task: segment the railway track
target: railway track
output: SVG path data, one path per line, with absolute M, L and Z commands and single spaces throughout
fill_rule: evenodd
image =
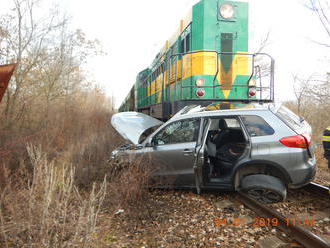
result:
M 268 220 L 277 219 L 277 224 L 275 227 L 286 233 L 286 234 L 306 248 L 330 248 L 330 242 L 315 234 L 311 231 L 299 225 L 289 224 L 290 217 L 284 215 L 277 211 L 273 209 L 272 205 L 268 206 L 254 200 L 242 193 L 238 193 L 239 195 L 239 199 L 242 203 L 261 217 Z M 317 194 L 321 197 L 329 197 L 329 189 L 326 187 L 315 183 L 311 183 L 302 189 L 314 193 L 312 194 Z
M 302 189 L 305 189 L 313 193 L 319 194 L 320 196 L 324 196 L 329 195 L 330 198 L 330 192 L 328 187 L 327 187 L 313 182 L 309 184 Z

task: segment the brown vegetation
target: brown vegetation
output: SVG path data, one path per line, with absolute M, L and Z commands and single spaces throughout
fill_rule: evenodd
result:
M 43 247 L 64 246 L 91 247 L 97 236 L 98 217 L 101 210 L 113 213 L 122 208 L 133 216 L 143 210 L 143 203 L 148 192 L 146 186 L 149 175 L 145 162 L 139 161 L 129 165 L 128 169 L 117 172 L 115 176 L 110 175 L 112 165 L 108 161 L 110 157 L 110 153 L 121 141 L 115 134 L 109 123 L 111 113 L 104 94 L 95 89 L 81 95 L 67 117 L 61 116 L 62 109 L 57 105 L 52 111 L 54 119 L 49 123 L 49 128 L 29 137 L 17 134 L 21 138 L 13 142 L 15 150 L 2 157 L 1 162 L 0 219 L 0 247 L 7 247 L 15 246 L 24 247 Z
M 68 120 L 61 115 L 62 109 L 57 105 L 53 111 L 52 120 L 47 129 L 39 130 L 28 136 L 18 130 L 14 141 L 10 141 L 10 137 L 6 137 L 13 147 L 1 159 L 1 177 L 0 220 L 1 227 L 0 236 L 1 247 L 6 246 L 48 247 L 55 246 L 69 246 L 74 245 L 85 246 L 91 244 L 95 230 L 97 217 L 107 192 L 105 178 L 109 153 L 112 148 L 113 130 L 109 128 L 109 121 L 110 115 L 107 105 L 102 103 L 103 93 L 92 91 L 81 95 L 75 106 L 71 108 Z M 4 155 L 7 148 L 4 144 L 2 152 Z M 93 106 L 90 102 L 98 102 L 97 106 Z
M 111 167 L 109 163 L 110 153 L 120 142 L 110 124 L 112 104 L 101 89 L 89 81 L 83 68 L 88 57 L 101 53 L 97 40 L 88 40 L 81 30 L 71 31 L 69 19 L 56 10 L 40 11 L 43 2 L 38 0 L 13 0 L 14 8 L 5 15 L 0 17 L 0 62 L 5 64 L 17 62 L 18 66 L 0 107 L 0 247 L 91 247 L 96 238 L 99 212 L 103 209 L 114 212 L 117 208 L 135 204 L 144 198 L 146 175 L 141 163 L 131 166 L 129 170 L 118 174 L 115 181 L 108 175 Z

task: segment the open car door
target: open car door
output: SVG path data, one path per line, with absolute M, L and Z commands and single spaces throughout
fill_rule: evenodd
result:
M 210 128 L 211 122 L 209 119 L 202 119 L 200 127 L 200 135 L 197 141 L 196 147 L 195 150 L 195 156 L 194 167 L 195 181 L 197 192 L 199 195 L 201 191 L 201 187 L 204 185 L 203 178 L 203 168 L 204 162 L 205 164 L 204 157 L 205 145 L 209 128 Z

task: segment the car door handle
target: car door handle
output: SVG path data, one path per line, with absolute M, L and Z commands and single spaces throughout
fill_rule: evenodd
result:
M 189 156 L 193 154 L 193 150 L 188 149 L 184 149 L 184 150 L 183 152 L 184 156 Z

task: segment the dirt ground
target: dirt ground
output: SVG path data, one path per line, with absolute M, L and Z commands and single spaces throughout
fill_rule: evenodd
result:
M 258 241 L 269 235 L 277 236 L 281 238 L 282 242 L 291 243 L 292 241 L 287 238 L 285 234 L 278 231 L 273 226 L 262 226 L 256 223 L 257 216 L 238 201 L 236 194 L 221 193 L 215 192 L 208 192 L 198 195 L 191 191 L 160 191 L 151 192 L 150 197 L 145 203 L 145 210 L 136 212 L 133 216 L 126 213 L 125 209 L 118 210 L 110 215 L 106 213 L 99 217 L 102 222 L 100 226 L 102 231 L 99 235 L 99 243 L 97 247 L 137 247 L 141 248 L 154 247 L 220 247 L 256 247 Z

